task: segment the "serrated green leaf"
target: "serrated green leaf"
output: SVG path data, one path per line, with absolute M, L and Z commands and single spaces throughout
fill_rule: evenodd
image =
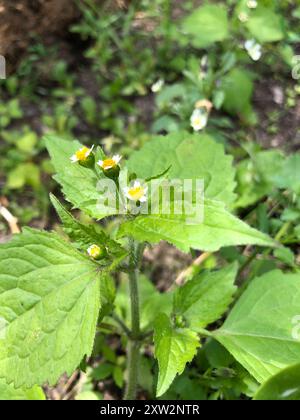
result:
M 191 15 L 190 15 L 183 20 L 182 29 L 184 33 L 190 36 L 191 42 L 195 47 L 200 48 L 207 47 L 216 42 L 221 41 L 227 38 L 229 34 L 229 24 L 226 10 L 223 6 L 217 5 L 205 5 L 195 10 Z
M 99 246 L 104 246 L 108 252 L 108 257 L 101 261 L 101 264 L 106 265 L 110 265 L 110 269 L 115 269 L 122 260 L 127 256 L 128 252 L 124 249 L 115 241 L 110 238 L 99 226 L 93 225 L 84 225 L 74 218 L 61 204 L 52 193 L 50 199 L 58 214 L 63 224 L 63 228 L 72 241 L 81 249 L 85 251 L 92 245 L 95 244 Z
M 300 341 L 297 336 L 298 331 L 297 324 L 300 313 L 300 274 L 285 274 L 279 270 L 275 270 L 253 281 L 235 306 L 221 329 L 215 333 L 215 338 L 229 350 L 232 354 L 254 377 L 260 384 L 282 369 L 300 361 Z
M 222 316 L 233 300 L 233 296 L 236 290 L 234 283 L 238 267 L 236 263 L 221 270 L 214 272 L 207 272 L 201 273 L 181 287 L 176 290 L 174 297 L 174 303 L 173 308 L 176 315 L 182 316 L 187 323 L 188 327 L 195 331 L 199 330 L 216 321 Z
M 182 374 L 187 363 L 191 361 L 194 357 L 200 344 L 199 340 L 196 333 L 188 329 L 177 329 L 173 328 L 167 315 L 161 313 L 156 319 L 154 332 L 155 356 L 157 358 L 159 366 L 159 374 L 157 388 L 157 396 L 159 397 L 165 393 L 173 381 L 177 374 Z
M 53 385 L 64 372 L 69 375 L 75 370 L 85 355 L 90 355 L 92 350 L 100 304 L 100 279 L 99 266 L 77 251 L 56 234 L 26 228 L 22 234 L 14 236 L 11 241 L 0 246 L 0 316 L 8 324 L 0 339 L 0 378 L 5 378 L 8 383 L 13 383 L 17 387 L 29 387 L 47 382 Z
M 169 135 L 156 137 L 144 146 L 141 151 L 134 153 L 128 161 L 128 169 L 139 178 L 147 179 L 170 168 L 166 175 L 167 179 L 183 179 L 204 180 L 204 193 L 206 199 L 204 203 L 204 219 L 203 223 L 188 221 L 184 216 L 167 215 L 163 214 L 144 216 L 140 216 L 135 219 L 125 223 L 121 226 L 120 235 L 130 235 L 139 240 L 154 243 L 165 240 L 173 244 L 184 251 L 189 251 L 190 248 L 200 249 L 208 251 L 216 251 L 223 246 L 249 244 L 254 244 L 273 247 L 274 243 L 268 237 L 254 230 L 227 212 L 222 202 L 230 205 L 236 196 L 233 192 L 235 185 L 235 172 L 232 166 L 232 157 L 225 155 L 223 146 L 215 142 L 209 135 L 192 135 L 184 132 Z
M 230 205 L 235 199 L 234 189 L 236 185 L 235 180 L 235 171 L 232 164 L 233 160 L 231 156 L 225 154 L 223 146 L 215 141 L 213 137 L 203 134 L 191 134 L 184 132 L 180 132 L 171 134 L 167 136 L 159 136 L 155 137 L 140 150 L 132 154 L 127 164 L 129 171 L 136 174 L 138 178 L 147 179 L 154 177 L 170 168 L 165 177 L 168 179 L 196 179 L 204 180 L 205 196 L 206 198 L 218 200 Z
M 278 400 L 282 401 L 291 400 L 300 400 L 300 363 L 289 367 L 281 371 L 277 374 L 272 377 L 264 384 L 261 387 L 255 395 L 254 400 Z
M 100 195 L 100 191 L 97 190 L 97 182 L 105 177 L 97 169 L 98 177 L 94 171 L 73 163 L 70 161 L 70 157 L 83 146 L 77 141 L 70 141 L 54 136 L 45 136 L 45 142 L 57 175 L 53 178 L 61 185 L 66 198 L 74 207 L 82 210 L 96 219 L 100 219 L 111 214 L 115 214 L 117 209 L 113 208 L 109 209 L 107 206 L 107 213 L 104 214 L 100 212 L 98 206 Z
M 100 323 L 104 317 L 110 313 L 112 311 L 114 302 L 116 297 L 116 290 L 114 282 L 112 278 L 109 274 L 107 274 L 102 276 L 101 281 L 100 289 L 101 307 L 98 319 L 98 323 Z
M 39 386 L 35 386 L 31 389 L 19 388 L 15 389 L 13 385 L 8 385 L 5 381 L 1 379 L 0 382 L 0 400 L 44 400 L 46 399 L 45 395 L 43 391 Z
M 140 241 L 146 241 L 152 243 L 157 243 L 163 240 L 167 241 L 187 253 L 192 248 L 210 252 L 218 251 L 222 247 L 236 245 L 245 245 L 249 244 L 272 247 L 276 246 L 273 240 L 266 235 L 250 227 L 227 211 L 222 203 L 216 201 L 206 200 L 204 206 L 204 219 L 202 223 L 196 222 L 191 222 L 187 223 L 185 216 L 167 215 L 159 215 L 139 216 L 132 221 L 128 221 L 121 225 L 119 235 L 122 236 L 129 235 Z

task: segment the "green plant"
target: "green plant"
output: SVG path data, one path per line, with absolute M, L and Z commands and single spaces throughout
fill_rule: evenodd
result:
M 67 200 L 95 220 L 103 220 L 115 214 L 116 225 L 109 235 L 99 224 L 85 224 L 77 220 L 51 195 L 51 200 L 61 220 L 68 239 L 57 234 L 27 228 L 9 242 L 0 246 L 1 288 L 0 313 L 3 324 L 3 335 L 0 341 L 0 377 L 3 383 L 13 383 L 18 392 L 48 382 L 53 385 L 65 371 L 69 376 L 92 352 L 96 331 L 107 328 L 123 336 L 127 344 L 127 369 L 125 399 L 136 399 L 139 382 L 139 368 L 144 344 L 154 342 L 159 371 L 156 387 L 156 396 L 162 396 L 168 390 L 176 376 L 184 371 L 186 364 L 192 361 L 202 343 L 219 342 L 222 346 L 205 353 L 214 367 L 213 375 L 219 375 L 219 383 L 216 387 L 216 398 L 226 394 L 226 380 L 233 379 L 237 388 L 251 396 L 255 393 L 245 386 L 245 378 L 250 376 L 240 367 L 239 374 L 233 364 L 234 359 L 252 375 L 253 385 L 267 381 L 282 368 L 298 362 L 300 355 L 300 344 L 292 332 L 294 319 L 300 312 L 299 297 L 300 291 L 299 272 L 294 265 L 285 273 L 277 269 L 262 275 L 254 270 L 241 289 L 236 289 L 235 282 L 253 261 L 257 252 L 248 258 L 241 256 L 232 264 L 228 255 L 219 267 L 194 270 L 184 284 L 164 293 L 158 293 L 141 274 L 141 260 L 146 244 L 166 240 L 185 252 L 200 250 L 209 254 L 241 245 L 265 247 L 265 258 L 274 249 L 280 252 L 279 242 L 290 225 L 280 229 L 275 241 L 237 218 L 231 211 L 236 201 L 233 160 L 212 137 L 181 132 L 165 137 L 156 137 L 120 165 L 120 157 L 107 158 L 99 147 L 90 149 L 54 136 L 48 136 L 46 142 L 57 174 L 55 178 L 60 184 Z M 160 187 L 173 180 L 203 180 L 205 188 L 204 199 L 191 195 L 195 208 L 204 207 L 204 219 L 192 218 L 185 204 L 178 215 L 173 208 L 177 203 L 175 186 L 167 201 L 174 210 L 169 213 L 162 209 L 162 197 L 158 199 L 157 213 L 144 213 L 149 203 L 156 204 L 152 181 Z M 113 374 L 119 379 L 123 370 L 114 356 L 107 366 L 98 369 L 99 377 Z M 283 189 L 288 185 L 290 163 L 285 163 L 276 181 Z M 127 275 L 126 288 L 115 288 L 113 273 Z M 213 378 L 207 372 L 201 380 L 203 391 Z M 228 313 L 229 306 L 240 296 L 232 310 Z M 124 180 L 132 186 L 121 187 Z M 226 353 L 223 346 L 229 351 L 233 358 Z

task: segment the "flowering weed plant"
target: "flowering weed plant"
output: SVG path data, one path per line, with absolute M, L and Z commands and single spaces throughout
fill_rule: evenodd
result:
M 48 135 L 46 142 L 56 172 L 55 179 L 61 186 L 66 200 L 94 220 L 92 224 L 81 223 L 51 194 L 51 200 L 62 222 L 65 235 L 26 228 L 9 242 L 0 246 L 1 287 L 0 314 L 5 323 L 0 341 L 0 379 L 23 392 L 41 392 L 38 387 L 46 383 L 54 385 L 63 373 L 72 374 L 92 352 L 96 335 L 104 324 L 109 325 L 127 341 L 127 365 L 125 379 L 125 399 L 137 399 L 140 363 L 146 345 L 154 345 L 152 354 L 158 365 L 156 396 L 160 397 L 166 393 L 174 380 L 194 358 L 201 346 L 213 342 L 228 352 L 251 376 L 256 384 L 264 383 L 283 368 L 296 363 L 300 357 L 300 342 L 292 334 L 293 320 L 300 312 L 300 292 L 299 273 L 285 274 L 278 270 L 269 272 L 237 289 L 236 282 L 257 253 L 242 262 L 224 263 L 213 269 L 193 269 L 186 281 L 173 285 L 166 293 L 144 294 L 141 264 L 145 247 L 165 240 L 185 253 L 201 251 L 203 259 L 212 257 L 215 252 L 235 246 L 255 246 L 268 252 L 281 249 L 279 243 L 280 235 L 274 240 L 267 235 L 253 228 L 235 216 L 235 170 L 232 157 L 226 154 L 223 147 L 209 135 L 180 132 L 172 135 L 155 137 L 126 161 L 119 156 L 105 156 L 100 147 L 88 148 L 79 143 Z M 203 206 L 203 219 L 191 219 L 186 210 L 183 193 L 177 194 L 178 180 L 202 181 L 204 188 L 201 202 L 197 202 L 197 196 L 191 187 L 188 195 L 195 207 Z M 120 311 L 118 283 L 114 282 L 115 275 L 121 273 L 127 276 L 128 293 L 125 311 Z M 155 214 L 151 212 L 153 179 L 157 188 L 163 188 Z M 106 220 L 115 217 L 114 230 L 109 234 L 104 229 Z M 103 203 L 98 207 L 104 193 L 107 202 L 117 205 L 107 204 L 107 213 L 103 214 Z M 117 188 L 103 192 L 101 185 L 108 181 Z M 120 203 L 129 203 L 124 213 L 119 211 Z M 147 211 L 130 212 L 133 203 L 138 210 L 146 207 Z M 128 186 L 120 188 L 125 172 Z M 152 308 L 145 319 L 148 304 Z M 166 212 L 165 199 L 171 210 Z M 166 193 L 165 185 L 173 186 Z M 175 211 L 177 200 L 182 204 Z

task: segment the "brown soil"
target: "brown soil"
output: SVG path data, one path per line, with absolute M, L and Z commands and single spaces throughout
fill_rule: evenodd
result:
M 162 291 L 168 290 L 175 281 L 178 275 L 190 265 L 192 264 L 192 258 L 190 254 L 185 254 L 169 244 L 165 242 L 161 242 L 161 243 L 151 248 L 149 248 L 145 251 L 143 264 L 146 271 L 152 271 L 151 277 L 156 284 L 158 289 Z
M 0 53 L 6 57 L 8 62 L 8 70 L 13 67 L 14 63 L 25 53 L 34 35 L 44 36 L 50 33 L 58 33 L 64 30 L 66 26 L 79 16 L 79 11 L 74 2 L 69 0 L 0 0 Z
M 75 0 L 0 0 L 0 54 L 6 57 L 7 63 L 7 70 L 9 74 L 25 54 L 33 39 L 38 36 L 44 39 L 56 35 L 64 34 L 70 24 L 80 17 L 80 11 Z M 125 8 L 129 4 L 131 0 L 114 0 L 107 2 L 110 8 L 114 7 Z M 103 0 L 99 0 L 99 2 L 103 3 Z
M 290 83 L 286 80 L 282 81 L 273 81 L 269 80 L 263 80 L 257 83 L 254 96 L 254 107 L 260 119 L 259 127 L 255 131 L 256 141 L 261 144 L 264 148 L 279 148 L 289 153 L 294 152 L 300 149 L 300 98 L 296 102 L 296 106 L 292 108 L 285 108 L 286 96 L 286 89 L 290 84 L 291 88 L 295 83 Z M 270 125 L 270 115 L 276 113 L 278 116 L 276 123 L 278 130 L 273 133 L 269 131 Z

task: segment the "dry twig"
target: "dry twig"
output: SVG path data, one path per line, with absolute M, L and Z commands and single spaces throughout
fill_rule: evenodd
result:
M 0 213 L 4 219 L 5 219 L 8 224 L 12 234 L 17 234 L 21 232 L 21 231 L 18 225 L 18 219 L 13 216 L 6 207 L 4 207 L 1 203 L 0 206 Z

